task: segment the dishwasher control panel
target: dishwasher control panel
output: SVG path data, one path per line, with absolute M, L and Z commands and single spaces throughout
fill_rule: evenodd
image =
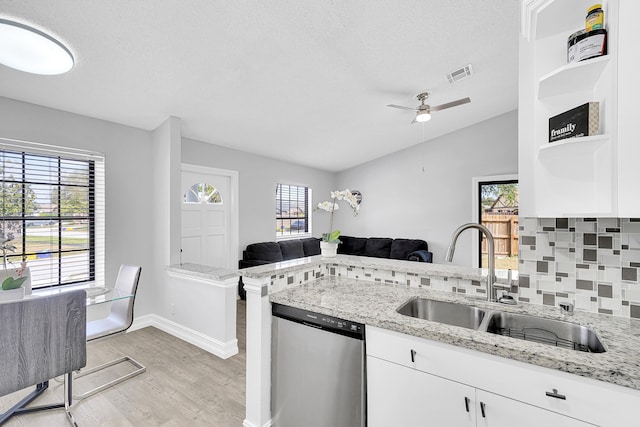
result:
M 274 303 L 272 309 L 272 315 L 282 318 L 332 332 L 350 336 L 355 338 L 364 339 L 364 324 L 359 323 L 322 314 L 279 304 Z
M 335 328 L 342 330 L 347 330 L 353 332 L 359 332 L 362 330 L 362 326 L 363 325 L 346 320 L 335 318 L 319 314 L 313 314 L 313 316 L 319 318 L 316 320 L 323 324 Z

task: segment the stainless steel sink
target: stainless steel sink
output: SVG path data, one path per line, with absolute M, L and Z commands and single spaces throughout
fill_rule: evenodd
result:
M 503 335 L 515 338 L 587 352 L 600 353 L 607 351 L 594 331 L 587 327 L 572 323 L 527 315 L 501 312 L 493 312 L 489 317 L 484 329 L 490 333 Z
M 422 298 L 412 298 L 400 306 L 396 311 L 400 314 L 435 322 L 507 336 L 514 338 L 586 352 L 599 353 L 606 352 L 606 349 L 595 332 L 590 328 L 569 322 L 538 317 L 529 315 L 482 309 L 468 305 Z
M 482 310 L 478 308 L 461 304 L 421 298 L 409 300 L 397 309 L 397 312 L 404 315 L 436 322 L 472 329 L 477 329 L 480 325 L 486 313 Z

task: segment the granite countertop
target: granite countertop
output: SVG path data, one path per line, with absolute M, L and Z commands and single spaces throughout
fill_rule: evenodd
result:
M 486 280 L 487 269 L 472 268 L 450 264 L 435 264 L 391 259 L 346 255 L 337 255 L 336 257 L 328 258 L 319 255 L 315 256 L 296 259 L 241 269 L 240 273 L 243 277 L 256 278 L 293 272 L 314 264 L 323 265 L 341 265 L 368 268 L 376 270 L 393 270 L 397 272 L 410 273 L 421 275 L 429 275 L 433 277 L 446 277 L 470 280 Z M 497 283 L 507 283 L 508 270 L 496 270 Z M 517 279 L 517 272 L 513 272 L 513 279 Z
M 559 309 L 523 303 L 513 306 L 482 301 L 450 293 L 414 288 L 408 288 L 338 277 L 325 277 L 312 282 L 271 294 L 270 301 L 337 317 L 410 335 L 450 344 L 490 354 L 640 390 L 640 320 L 619 318 L 598 314 L 576 312 L 572 315 L 563 315 Z M 607 350 L 603 353 L 586 353 L 443 324 L 405 316 L 396 312 L 397 308 L 409 298 L 424 297 L 445 301 L 463 303 L 485 309 L 534 315 L 559 320 L 564 320 L 590 327 L 599 335 Z
M 240 275 L 237 271 L 225 269 L 223 268 L 197 264 L 189 263 L 184 263 L 182 264 L 176 264 L 165 267 L 166 271 L 177 273 L 199 278 L 220 281 L 224 281 L 239 277 Z

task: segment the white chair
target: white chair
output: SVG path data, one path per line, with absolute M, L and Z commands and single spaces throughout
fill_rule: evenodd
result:
M 86 328 L 86 337 L 89 342 L 117 334 L 123 333 L 133 324 L 133 309 L 141 270 L 140 266 L 122 264 L 116 280 L 115 289 L 132 296 L 132 297 L 112 301 L 110 315 L 103 319 L 88 322 Z M 115 360 L 79 373 L 74 378 L 80 378 L 127 361 L 137 368 L 134 371 L 81 394 L 73 395 L 74 399 L 80 400 L 90 396 L 145 372 L 147 368 L 127 355 Z

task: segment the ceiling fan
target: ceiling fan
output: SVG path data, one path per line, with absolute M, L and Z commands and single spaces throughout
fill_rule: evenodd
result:
M 459 99 L 451 102 L 435 106 L 431 106 L 425 103 L 425 101 L 429 96 L 429 92 L 424 91 L 415 96 L 422 103 L 416 108 L 409 107 L 392 104 L 386 105 L 389 107 L 412 111 L 416 111 L 416 115 L 411 123 L 412 124 L 418 122 L 425 122 L 431 119 L 431 112 L 439 111 L 468 103 L 471 101 L 468 97 Z

